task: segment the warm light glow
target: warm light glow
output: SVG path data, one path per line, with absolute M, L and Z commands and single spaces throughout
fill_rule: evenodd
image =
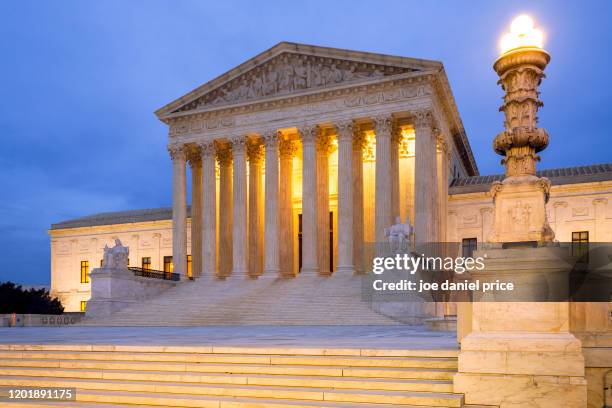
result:
M 534 22 L 532 18 L 526 15 L 520 15 L 514 19 L 511 25 L 510 32 L 503 36 L 500 42 L 500 46 L 502 54 L 515 49 L 525 47 L 530 47 L 543 48 L 543 32 L 540 30 L 534 27 Z

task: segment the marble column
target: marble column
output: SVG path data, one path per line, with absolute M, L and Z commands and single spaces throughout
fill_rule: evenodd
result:
M 391 179 L 391 210 L 393 221 L 399 216 L 401 219 L 400 207 L 399 164 L 399 144 L 401 136 L 401 128 L 396 125 L 392 126 L 392 131 L 390 141 L 390 157 Z
M 279 222 L 279 136 L 278 131 L 274 130 L 265 133 L 263 137 L 265 148 L 265 191 L 264 228 L 264 275 L 274 277 L 280 274 Z
M 447 237 L 447 214 L 448 192 L 449 183 L 448 178 L 448 170 L 449 154 L 446 142 L 442 136 L 439 136 L 437 142 L 437 155 L 438 201 L 438 210 L 437 212 L 439 229 L 438 236 L 438 240 L 444 243 L 448 242 Z M 483 234 L 483 240 L 487 238 Z
M 232 177 L 232 149 L 228 146 L 218 146 L 217 153 L 217 158 L 220 167 L 219 216 L 219 277 L 224 278 L 229 276 L 232 270 L 233 256 L 233 240 L 232 236 L 233 228 L 233 192 Z
M 302 140 L 302 252 L 301 273 L 305 275 L 315 275 L 319 273 L 318 257 L 317 210 L 317 172 L 316 149 L 315 145 L 320 131 L 319 126 L 308 126 L 297 130 Z
M 336 126 L 338 133 L 338 223 L 339 227 L 338 236 L 338 257 L 336 274 L 352 274 L 356 271 L 354 270 L 353 233 L 353 215 L 354 211 L 353 190 L 353 137 L 354 125 L 352 120 L 340 121 Z
M 231 139 L 233 162 L 233 213 L 232 228 L 233 232 L 232 237 L 232 276 L 237 278 L 240 277 L 248 277 L 248 249 L 247 234 L 248 228 L 247 211 L 248 207 L 247 190 L 247 140 L 245 136 L 238 136 Z
M 261 143 L 259 141 L 248 144 L 249 176 L 249 217 L 248 215 L 249 229 L 248 235 L 249 243 L 248 248 L 249 272 L 251 277 L 256 277 L 261 275 L 263 270 L 263 246 L 264 242 L 263 231 L 263 206 L 264 202 L 262 195 L 263 190 L 262 181 L 262 168 L 264 151 Z
M 293 205 L 292 201 L 293 197 L 292 181 L 293 171 L 293 156 L 295 155 L 296 149 L 291 140 L 285 139 L 279 140 L 280 173 L 279 190 L 279 236 L 280 244 L 279 248 L 281 276 L 288 277 L 295 277 L 294 262 L 294 233 L 293 210 Z
M 437 211 L 437 205 L 438 201 L 437 192 L 437 171 L 436 148 L 436 139 L 434 133 L 434 122 L 432 112 L 426 109 L 414 112 L 413 116 L 415 131 L 415 216 L 414 224 L 415 226 L 415 239 L 417 244 L 432 243 L 438 241 L 438 226 L 437 221 L 434 216 Z
M 383 115 L 374 118 L 374 123 L 376 138 L 375 181 L 375 235 L 376 243 L 379 244 L 386 242 L 384 230 L 392 225 L 394 221 L 392 212 L 393 208 L 390 198 L 392 194 L 391 155 L 391 141 L 392 119 L 391 115 Z
M 182 275 L 186 274 L 187 259 L 186 252 L 187 235 L 186 226 L 186 152 L 184 146 L 180 145 L 174 145 L 169 147 L 169 151 L 173 162 L 173 205 L 172 210 L 173 232 L 173 263 L 174 273 Z
M 363 192 L 364 188 L 363 183 L 363 148 L 365 144 L 365 137 L 356 124 L 354 130 L 352 147 L 353 163 L 352 169 L 353 173 L 353 201 L 354 205 L 353 212 L 353 254 L 355 273 L 364 273 L 364 201 Z
M 331 274 L 330 259 L 331 249 L 330 238 L 329 193 L 329 156 L 331 152 L 332 146 L 330 137 L 321 131 L 316 143 L 317 179 L 317 241 L 318 245 L 317 249 L 319 270 L 319 274 L 323 276 L 327 276 Z
M 216 163 L 216 150 L 214 141 L 200 144 L 200 148 L 202 165 L 202 188 L 203 192 L 202 201 L 202 247 L 201 251 L 202 267 L 202 277 L 213 278 L 217 276 L 217 235 L 216 230 L 217 226 L 216 193 L 216 171 L 215 167 Z
M 191 217 L 191 244 L 192 266 L 192 277 L 200 277 L 202 270 L 202 203 L 203 197 L 202 174 L 202 167 L 201 154 L 198 146 L 194 146 L 190 149 L 188 158 L 191 170 L 192 182 Z

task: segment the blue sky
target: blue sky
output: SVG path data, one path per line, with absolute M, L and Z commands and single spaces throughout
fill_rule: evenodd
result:
M 156 119 L 152 111 L 281 41 L 288 41 L 438 60 L 445 65 L 481 174 L 500 173 L 501 166 L 491 147 L 493 137 L 502 129 L 502 115 L 497 111 L 502 96 L 492 64 L 498 54 L 498 41 L 515 15 L 529 12 L 546 34 L 546 47 L 553 57 L 541 90 L 545 106 L 540 114 L 540 125 L 548 130 L 552 143 L 542 155 L 541 169 L 612 161 L 610 107 L 612 92 L 609 74 L 612 56 L 612 34 L 608 27 L 612 12 L 612 2 L 510 1 L 265 1 L 63 1 L 4 0 L 0 4 L 0 257 L 0 281 L 10 279 L 23 283 L 49 283 L 49 225 L 54 222 L 103 211 L 169 206 L 171 202 L 171 165 L 166 149 L 167 128 Z

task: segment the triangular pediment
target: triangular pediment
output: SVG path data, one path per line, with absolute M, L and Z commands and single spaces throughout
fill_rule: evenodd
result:
M 437 62 L 376 54 L 288 43 L 281 43 L 276 46 L 202 86 L 162 108 L 156 112 L 160 118 L 173 114 L 252 102 L 265 99 L 362 82 L 369 82 L 385 77 L 420 71 L 425 71 L 440 68 L 441 64 Z

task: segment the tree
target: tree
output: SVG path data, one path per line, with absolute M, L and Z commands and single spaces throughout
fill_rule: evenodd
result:
M 9 282 L 0 283 L 0 314 L 18 313 L 21 314 L 63 314 L 64 308 L 59 299 L 51 297 L 47 289 L 34 289 L 24 290 L 21 286 L 9 281 Z

